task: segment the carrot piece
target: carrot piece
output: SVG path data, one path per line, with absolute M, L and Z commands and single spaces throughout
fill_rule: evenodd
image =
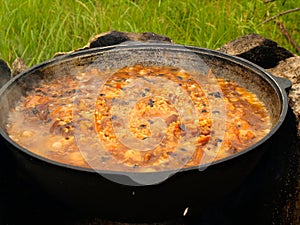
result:
M 38 104 L 41 102 L 39 102 L 42 97 L 40 96 L 34 96 L 28 100 L 25 105 L 26 108 L 33 107 L 34 107 Z
M 62 108 L 63 107 L 59 106 L 53 111 L 52 111 L 50 115 L 52 116 L 58 113 Z
M 255 134 L 253 132 L 249 131 L 246 133 L 246 137 L 247 139 L 251 139 L 255 138 Z
M 196 164 L 200 163 L 200 161 L 203 155 L 203 151 L 200 149 L 198 149 L 195 154 L 194 156 L 194 160 L 196 163 Z
M 116 88 L 121 89 L 121 85 L 122 84 L 118 83 L 116 84 Z
M 206 135 L 204 136 L 200 136 L 198 140 L 198 143 L 200 143 L 204 145 L 205 144 L 208 142 L 211 136 L 210 135 Z

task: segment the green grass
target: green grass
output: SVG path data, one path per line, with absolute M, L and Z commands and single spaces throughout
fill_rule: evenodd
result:
M 283 11 L 300 6 L 293 0 L 287 0 L 282 7 L 283 0 L 279 0 L 266 4 L 262 0 L 256 1 L 226 0 L 189 0 L 183 1 L 163 0 L 65 0 L 5 0 L 0 2 L 0 19 L 1 23 L 0 36 L 0 57 L 11 64 L 16 57 L 22 57 L 27 64 L 31 66 L 53 57 L 56 52 L 67 51 L 84 46 L 93 35 L 112 30 L 116 30 L 132 32 L 141 32 L 150 31 L 168 36 L 176 43 L 204 47 L 214 49 L 240 36 L 250 33 L 257 33 L 274 40 L 282 46 L 295 53 L 293 46 L 287 41 L 273 22 L 262 24 L 264 20 Z M 300 45 L 300 37 L 299 33 L 300 25 L 300 11 L 278 18 L 284 25 L 296 42 Z

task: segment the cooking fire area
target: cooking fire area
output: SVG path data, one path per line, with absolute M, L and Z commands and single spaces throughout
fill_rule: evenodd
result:
M 0 224 L 26 224 L 89 225 L 105 224 L 110 225 L 148 225 L 160 224 L 167 225 L 171 224 L 200 225 L 214 225 L 221 224 L 225 225 L 256 224 L 267 225 L 300 224 L 300 196 L 299 192 L 300 184 L 299 176 L 300 168 L 300 127 L 299 123 L 300 115 L 300 57 L 295 55 L 280 47 L 274 42 L 256 34 L 250 34 L 237 39 L 224 45 L 218 51 L 243 58 L 253 62 L 273 74 L 290 80 L 293 84 L 288 90 L 289 105 L 287 115 L 281 127 L 274 135 L 269 147 L 255 167 L 242 183 L 227 195 L 205 206 L 199 200 L 199 206 L 186 204 L 177 216 L 146 219 L 142 221 L 123 221 L 116 217 L 99 217 L 95 213 L 81 212 L 85 206 L 67 205 L 52 196 L 36 184 L 29 181 L 27 174 L 18 169 L 12 156 L 6 151 L 1 151 L 0 166 Z M 119 44 L 125 41 L 172 42 L 169 38 L 151 33 L 137 34 L 118 32 L 114 31 L 98 36 L 89 44 L 78 51 L 95 47 Z M 7 80 L 11 77 L 11 73 L 21 72 L 26 66 L 16 66 L 10 70 L 4 62 L 1 62 L 1 73 L 8 75 Z M 163 203 L 172 206 L 172 201 L 166 203 L 163 197 L 157 204 Z M 135 188 L 132 186 L 132 197 L 135 198 Z M 1 139 L 1 149 L 6 148 L 4 143 Z M 62 55 L 67 53 L 58 53 L 57 56 Z M 197 179 L 192 182 L 197 183 Z

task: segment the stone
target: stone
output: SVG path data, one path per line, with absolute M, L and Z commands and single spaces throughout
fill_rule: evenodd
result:
M 268 69 L 269 72 L 276 76 L 283 77 L 289 79 L 293 84 L 290 90 L 288 95 L 289 97 L 289 104 L 293 111 L 297 119 L 298 125 L 298 134 L 300 138 L 300 56 L 295 56 L 290 58 L 280 61 L 276 67 Z
M 81 48 L 70 52 L 60 52 L 56 53 L 54 57 L 55 57 L 73 52 L 87 49 L 92 48 L 110 46 L 117 45 L 126 42 L 136 42 L 167 43 L 173 43 L 173 42 L 169 37 L 158 34 L 151 32 L 136 33 L 130 32 L 122 32 L 114 30 L 108 32 L 102 33 L 97 35 L 92 38 L 91 39 L 88 44 Z
M 300 83 L 300 56 L 293 56 L 295 57 L 288 58 L 280 61 L 277 66 L 268 69 L 268 71 L 274 75 L 286 78 L 292 81 L 293 85 L 294 84 Z
M 120 44 L 127 41 L 146 42 L 163 42 L 172 43 L 171 39 L 165 36 L 151 32 L 137 33 L 127 32 L 111 31 L 109 32 L 100 34 L 93 37 L 89 44 L 86 46 L 89 48 L 109 46 Z
M 241 57 L 250 61 L 266 69 L 275 67 L 280 61 L 295 56 L 291 52 L 281 47 L 275 42 L 271 40 L 257 34 L 248 34 L 230 42 L 222 46 L 221 48 L 217 49 L 222 52 Z
M 0 59 L 0 87 L 2 87 L 11 77 L 11 71 L 9 66 L 4 60 Z
M 28 69 L 28 67 L 25 62 L 22 58 L 18 57 L 18 59 L 17 57 L 13 63 L 12 62 L 12 67 L 11 76 L 13 77 L 24 71 Z

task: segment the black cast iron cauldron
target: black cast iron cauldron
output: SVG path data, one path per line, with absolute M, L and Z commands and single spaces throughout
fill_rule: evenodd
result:
M 135 44 L 130 44 L 85 50 L 52 59 L 35 66 L 13 78 L 0 91 L 0 128 L 1 137 L 7 146 L 6 150 L 14 157 L 17 168 L 28 175 L 28 180 L 41 187 L 47 192 L 64 203 L 72 206 L 77 211 L 114 219 L 126 221 L 139 221 L 160 220 L 165 218 L 181 216 L 187 207 L 203 208 L 221 199 L 236 189 L 247 177 L 255 167 L 263 154 L 267 151 L 274 135 L 280 128 L 286 116 L 288 106 L 287 101 L 286 89 L 292 84 L 287 80 L 273 76 L 257 66 L 245 60 L 219 52 L 196 47 L 165 44 Z M 6 131 L 7 118 L 10 110 L 24 94 L 38 85 L 39 81 L 46 79 L 56 79 L 62 74 L 73 75 L 81 71 L 95 67 L 104 69 L 121 67 L 137 64 L 179 66 L 202 72 L 211 68 L 216 76 L 233 80 L 256 94 L 265 103 L 272 117 L 272 128 L 268 135 L 259 142 L 244 150 L 229 157 L 216 161 L 211 164 L 198 167 L 181 169 L 175 172 L 166 180 L 148 185 L 141 185 L 134 180 L 129 172 L 102 171 L 72 166 L 52 161 L 34 154 L 20 146 L 10 139 Z M 171 173 L 167 172 L 148 172 L 136 174 L 141 177 L 167 176 Z

